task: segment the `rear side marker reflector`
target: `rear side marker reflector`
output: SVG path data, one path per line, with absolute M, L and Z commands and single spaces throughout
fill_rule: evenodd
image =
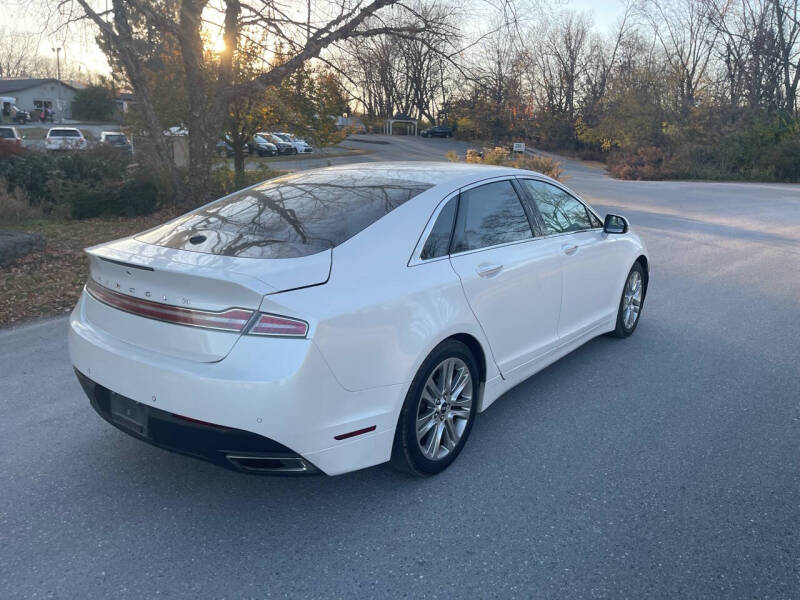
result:
M 205 311 L 162 304 L 137 298 L 116 292 L 100 285 L 90 279 L 86 286 L 87 291 L 96 299 L 115 308 L 134 314 L 162 321 L 190 326 L 236 332 L 241 332 L 253 315 L 253 311 L 237 308 L 233 308 L 218 312 Z
M 376 429 L 375 425 L 369 427 L 347 433 L 334 436 L 334 440 L 343 440 L 374 431 Z

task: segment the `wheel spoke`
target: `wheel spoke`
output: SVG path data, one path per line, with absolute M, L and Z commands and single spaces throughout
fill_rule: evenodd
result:
M 436 426 L 435 431 L 431 433 L 425 453 L 430 459 L 435 459 L 439 449 L 444 428 L 445 427 L 440 421 Z
M 451 397 L 454 399 L 458 398 L 461 394 L 470 380 L 469 372 L 466 368 L 462 368 L 460 371 L 455 383 L 451 391 Z
M 447 439 L 444 443 L 446 448 L 449 450 L 453 450 L 455 447 L 459 439 L 459 436 L 457 432 L 454 424 L 450 418 L 446 418 L 444 422 L 445 430 Z
M 454 364 L 454 360 L 448 360 L 444 366 L 444 379 L 442 383 L 442 389 L 446 392 L 452 390 L 453 378 Z
M 468 408 L 471 406 L 472 400 L 471 396 L 463 395 L 460 398 L 452 400 L 450 404 L 453 407 L 464 407 Z
M 470 410 L 466 408 L 454 407 L 450 411 L 450 415 L 454 418 L 458 418 L 466 420 L 470 417 Z
M 435 399 L 442 396 L 443 392 L 437 385 L 432 377 L 435 375 L 435 371 L 429 378 L 426 383 L 424 388 L 423 394 L 427 393 L 431 398 Z
M 430 429 L 434 426 L 436 422 L 434 418 L 434 411 L 432 411 L 424 416 L 417 419 L 417 436 L 420 441 Z

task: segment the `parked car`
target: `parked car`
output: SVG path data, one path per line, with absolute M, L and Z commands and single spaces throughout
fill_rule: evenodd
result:
M 475 418 L 506 391 L 594 337 L 608 332 L 623 339 L 635 332 L 647 291 L 650 265 L 645 245 L 621 215 L 600 216 L 567 187 L 539 173 L 489 165 L 403 162 L 348 165 L 301 172 L 270 180 L 220 199 L 144 233 L 89 248 L 90 277 L 70 318 L 69 349 L 74 369 L 95 410 L 111 424 L 141 440 L 237 470 L 255 473 L 338 474 L 388 461 L 414 474 L 435 474 L 450 465 L 465 445 Z
M 132 145 L 127 137 L 124 133 L 117 131 L 103 131 L 100 136 L 100 144 L 107 145 L 126 152 L 132 152 L 133 148 Z
M 453 136 L 453 131 L 451 127 L 442 125 L 438 125 L 425 129 L 421 131 L 421 136 L 426 138 L 429 137 L 436 137 L 449 138 Z
M 30 112 L 23 110 L 14 105 L 11 110 L 13 115 L 12 120 L 17 123 L 23 125 L 32 120 Z
M 226 135 L 216 142 L 215 148 L 216 154 L 221 157 L 225 157 L 230 158 L 234 156 L 234 147 L 230 136 Z M 244 154 L 249 154 L 249 147 L 247 143 L 243 143 L 242 148 Z
M 279 154 L 279 149 L 269 138 L 268 134 L 262 133 L 256 133 L 251 139 L 248 144 L 249 154 L 257 154 L 261 157 L 268 156 L 275 156 Z
M 2 110 L 2 120 L 5 120 L 9 118 L 14 122 L 21 124 L 24 124 L 31 120 L 31 116 L 29 112 L 21 109 L 17 106 L 17 98 L 13 97 L 0 97 L 0 106 Z
M 86 139 L 81 131 L 76 128 L 59 127 L 49 129 L 45 139 L 45 148 L 48 150 L 83 150 L 87 148 L 88 144 Z
M 4 143 L 9 143 L 18 146 L 22 146 L 23 143 L 22 138 L 15 127 L 7 126 L 0 126 L 0 140 Z
M 293 155 L 298 153 L 298 151 L 294 144 L 279 136 L 273 133 L 267 132 L 262 132 L 258 134 L 266 139 L 276 146 L 279 155 Z
M 278 137 L 287 142 L 291 143 L 297 151 L 299 153 L 312 153 L 314 148 L 302 139 L 298 138 L 292 134 L 280 132 L 281 133 L 274 133 L 274 135 Z

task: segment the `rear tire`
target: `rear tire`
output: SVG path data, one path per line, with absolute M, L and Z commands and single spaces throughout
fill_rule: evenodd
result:
M 611 332 L 615 337 L 622 338 L 628 337 L 635 331 L 640 318 L 645 296 L 645 282 L 643 269 L 640 263 L 636 262 L 632 267 L 626 279 L 619 305 L 615 331 Z
M 454 461 L 465 445 L 476 415 L 479 389 L 479 373 L 475 359 L 467 346 L 456 340 L 447 340 L 435 348 L 422 364 L 411 384 L 401 411 L 396 431 L 391 461 L 393 468 L 418 476 L 434 475 L 444 470 Z

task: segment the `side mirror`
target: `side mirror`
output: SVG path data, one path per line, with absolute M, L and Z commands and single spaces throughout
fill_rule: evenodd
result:
M 612 214 L 608 214 L 605 216 L 603 229 L 606 234 L 623 234 L 629 232 L 629 223 L 624 217 Z

